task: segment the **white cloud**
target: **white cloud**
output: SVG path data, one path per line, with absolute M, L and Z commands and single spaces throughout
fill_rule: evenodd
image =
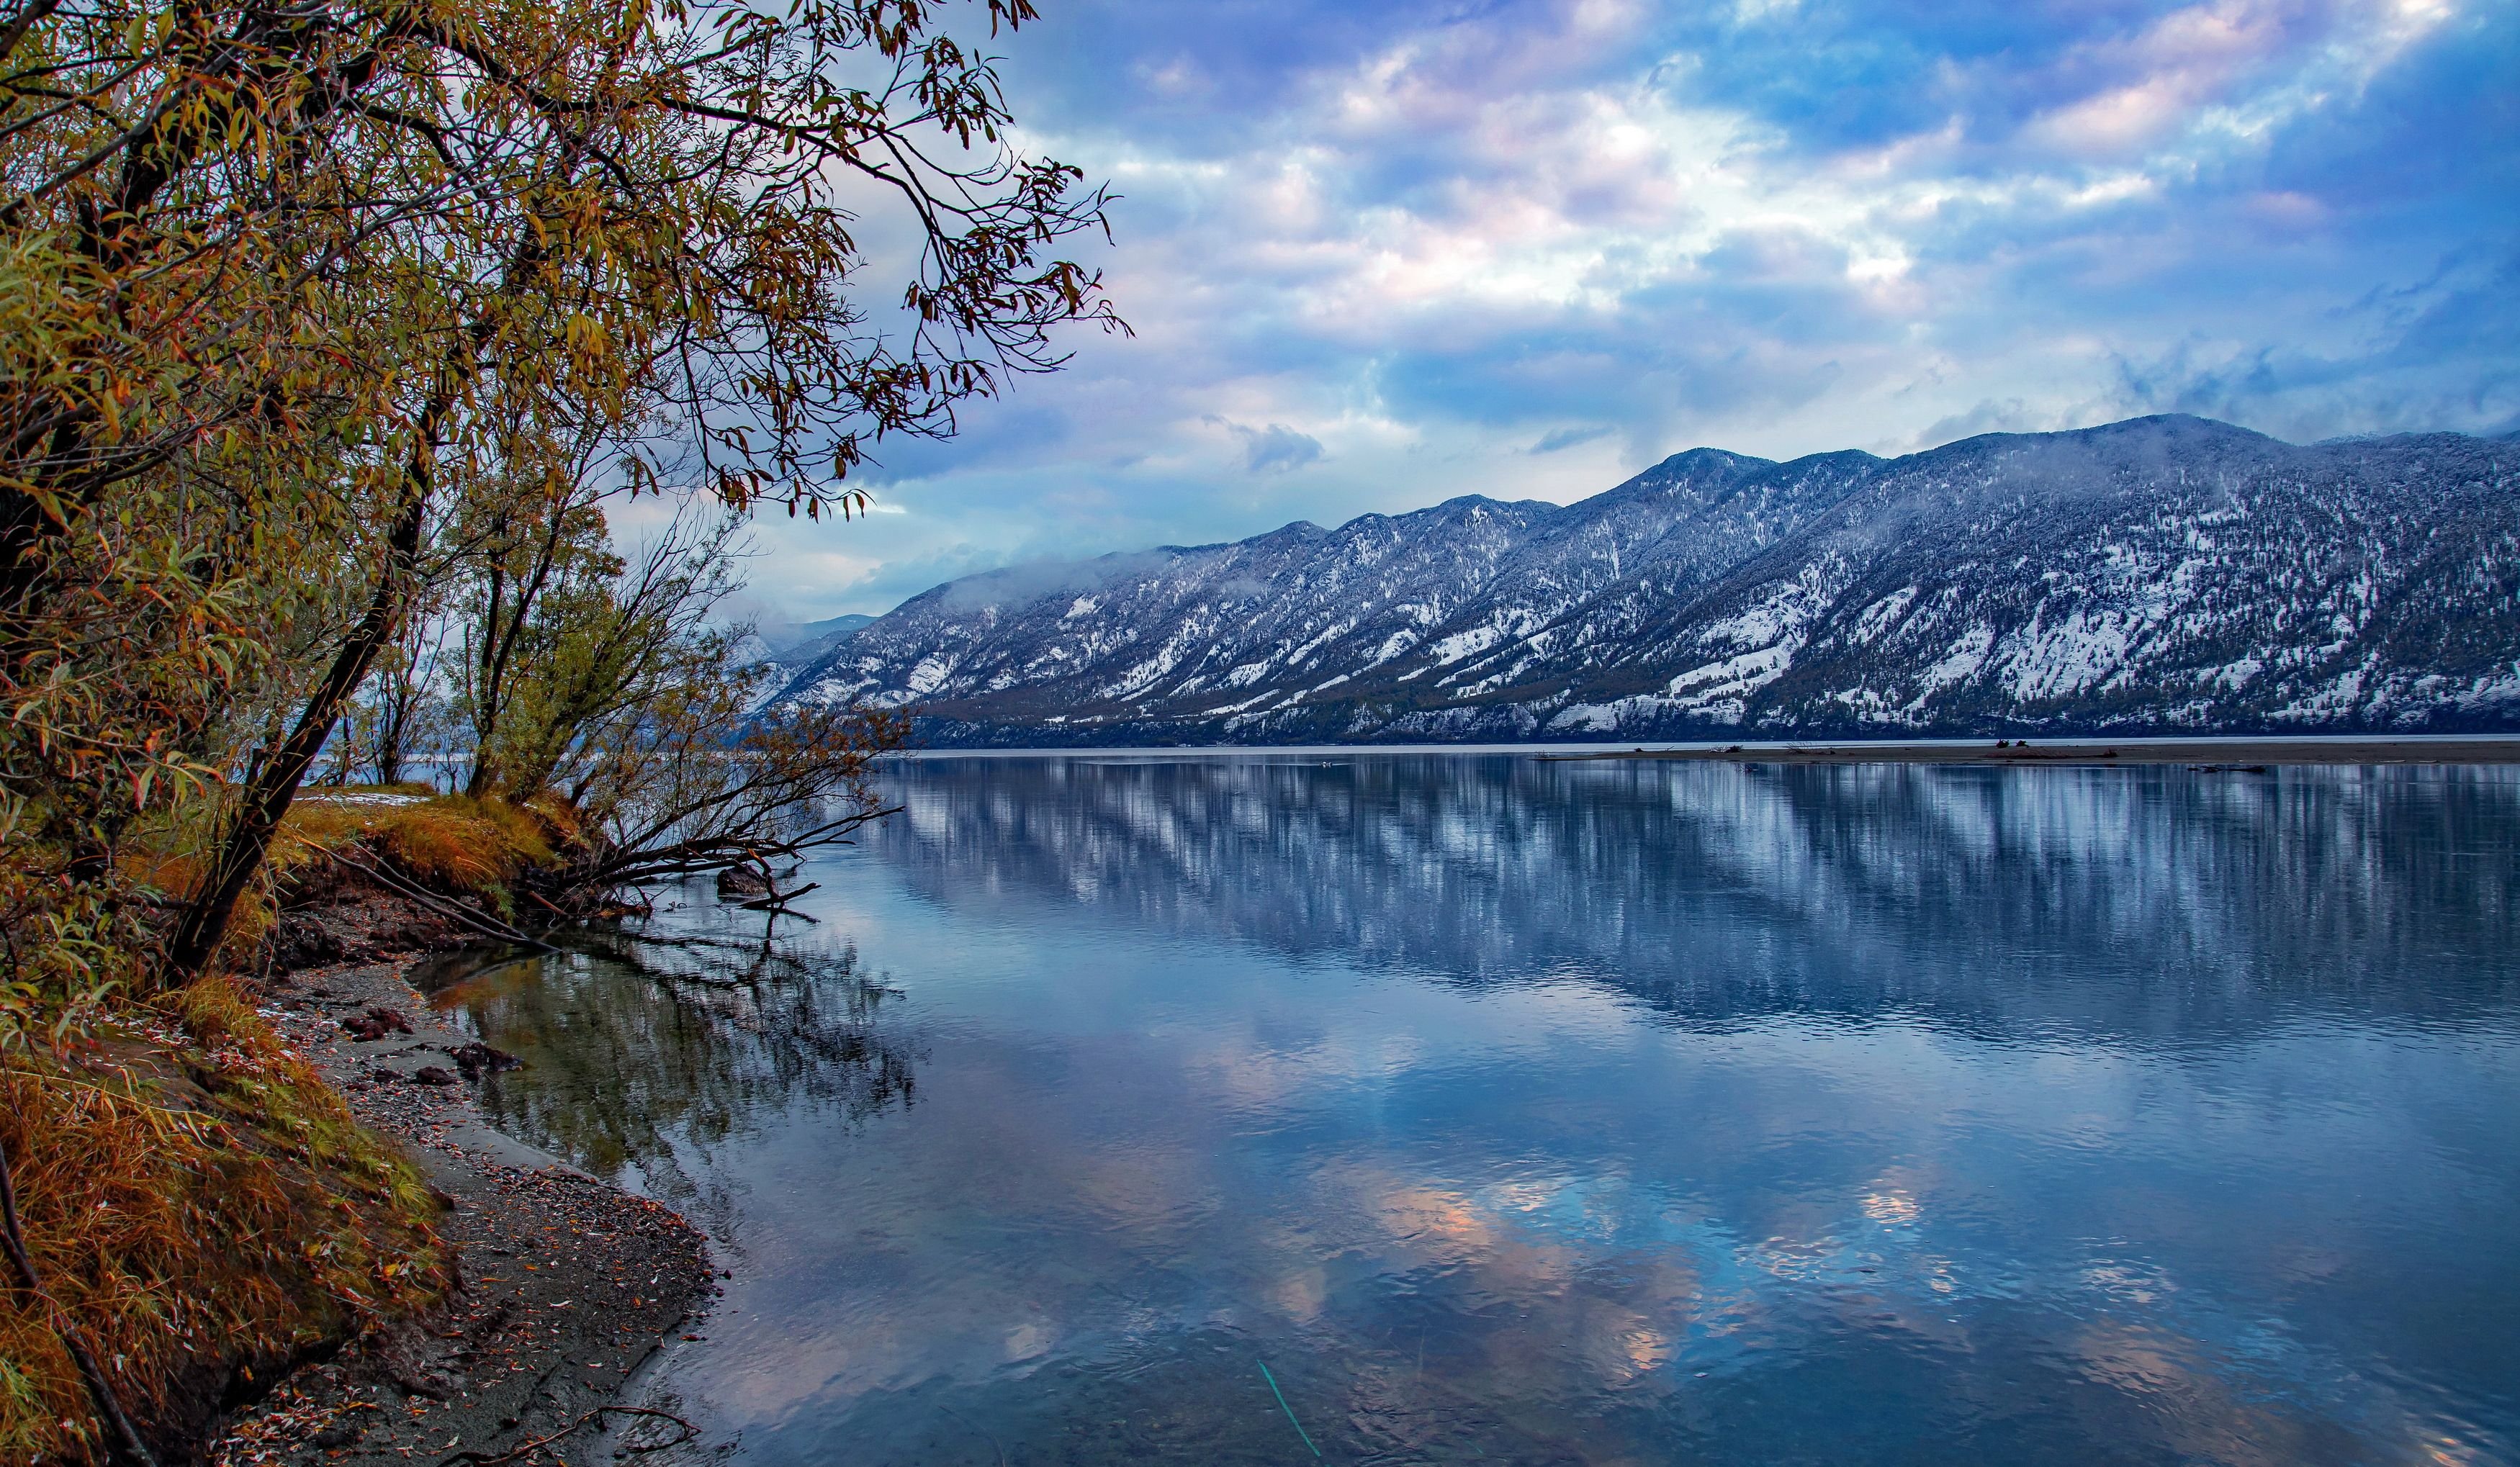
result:
M 1968 422 L 2063 426 L 2133 409 L 2128 362 L 2238 361 L 2273 340 L 2322 361 L 2351 362 L 2395 338 L 2346 308 L 2377 283 L 2422 278 L 2448 247 L 2439 234 L 2350 239 L 2361 215 L 2331 185 L 2272 171 L 2281 149 L 2318 118 L 2349 112 L 2399 65 L 2475 17 L 2443 0 L 2210 0 L 2032 45 L 1953 48 L 1895 80 L 1924 100 L 1907 122 L 1814 146 L 1806 113 L 1740 86 L 1728 46 L 1774 42 L 1791 59 L 1824 18 L 1746 0 L 1714 32 L 1678 34 L 1660 6 L 1573 3 L 1478 22 L 1399 19 L 1348 52 L 1302 56 L 1260 86 L 1191 28 L 1156 36 L 1125 75 L 1167 123 L 1121 128 L 1127 98 L 1076 103 L 1027 142 L 1115 180 L 1124 195 L 1107 280 L 1137 337 L 1084 340 L 1067 375 L 1016 382 L 1013 402 L 974 411 L 966 442 L 910 459 L 876 482 L 888 518 L 844 529 L 852 555 L 811 561 L 775 545 L 764 574 L 805 610 L 879 609 L 928 578 L 990 563 L 1254 533 L 1298 515 L 1326 522 L 1467 492 L 1573 499 L 1671 450 L 1703 442 L 1774 456 L 1849 446 L 1907 447 Z M 2227 411 L 2251 412 L 2245 382 L 2215 367 Z

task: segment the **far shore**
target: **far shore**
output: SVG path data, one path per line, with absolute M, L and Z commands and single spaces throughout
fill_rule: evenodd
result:
M 1216 745 L 1077 745 L 1017 748 L 930 747 L 908 751 L 890 758 L 1060 759 L 1154 762 L 1193 759 L 1345 761 L 1361 757 L 1508 755 L 1552 762 L 1643 760 L 1798 764 L 2066 765 L 2073 766 L 2184 765 L 2211 768 L 2247 768 L 2260 766 L 2492 765 L 2520 763 L 2520 734 L 2408 735 L 2237 735 L 1877 740 L 1752 740 L 1615 745 L 1607 743 Z
M 2423 736 L 2201 737 L 2106 739 L 1752 742 L 1541 753 L 1543 761 L 1664 760 L 1812 764 L 1894 763 L 2020 766 L 2182 765 L 2220 769 L 2285 766 L 2454 765 L 2520 764 L 2520 737 L 2505 735 L 2427 735 Z

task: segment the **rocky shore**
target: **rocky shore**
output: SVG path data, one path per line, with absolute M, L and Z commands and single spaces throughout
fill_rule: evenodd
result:
M 424 1315 L 376 1328 L 329 1358 L 305 1364 L 230 1421 L 205 1455 L 224 1467 L 270 1463 L 588 1463 L 612 1461 L 626 1446 L 661 1445 L 688 1434 L 672 1417 L 643 1411 L 621 1398 L 625 1386 L 663 1342 L 688 1329 L 715 1293 L 706 1237 L 667 1208 L 621 1191 L 487 1127 L 472 1094 L 476 1076 L 499 1061 L 434 1016 L 408 979 L 412 956 L 301 968 L 267 984 L 264 1013 L 341 1090 L 366 1126 L 399 1140 L 447 1202 L 438 1227 L 455 1258 L 456 1287 L 443 1304 Z

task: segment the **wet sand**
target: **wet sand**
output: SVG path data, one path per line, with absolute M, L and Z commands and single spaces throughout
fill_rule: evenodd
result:
M 1883 763 L 2001 766 L 2083 766 L 2174 765 L 2216 770 L 2307 766 L 2472 765 L 2520 763 L 2520 735 L 2423 737 L 2280 737 L 1870 741 L 1755 741 L 1637 747 L 1633 749 L 1536 755 L 1544 762 L 1645 760 L 1792 764 L 1857 764 Z
M 681 1435 L 671 1422 L 630 1413 L 589 1422 L 589 1413 L 617 1406 L 640 1366 L 668 1340 L 693 1326 L 714 1295 L 714 1273 L 704 1236 L 671 1210 L 614 1187 L 490 1128 L 449 1056 L 468 1038 L 439 1019 L 406 978 L 414 962 L 403 959 L 303 969 L 272 984 L 265 1011 L 343 1093 L 366 1126 L 398 1138 L 449 1204 L 436 1226 L 456 1254 L 459 1288 L 435 1311 L 380 1327 L 331 1358 L 309 1362 L 233 1421 L 205 1455 L 217 1467 L 502 1460 L 580 1464 L 609 1461 Z M 395 1010 L 412 1032 L 359 1041 L 340 1022 L 380 1007 Z

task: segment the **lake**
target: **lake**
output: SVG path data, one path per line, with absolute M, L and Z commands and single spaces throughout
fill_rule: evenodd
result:
M 527 1065 L 484 1087 L 499 1125 L 688 1213 L 722 1241 L 728 1297 L 650 1381 L 742 1463 L 2509 1462 L 2520 1458 L 2520 769 L 2213 771 L 1539 763 L 1515 753 L 1288 756 L 921 758 L 884 775 L 903 814 L 797 877 L 822 883 L 765 949 L 760 918 L 677 888 L 640 940 L 478 968 L 436 998 Z

